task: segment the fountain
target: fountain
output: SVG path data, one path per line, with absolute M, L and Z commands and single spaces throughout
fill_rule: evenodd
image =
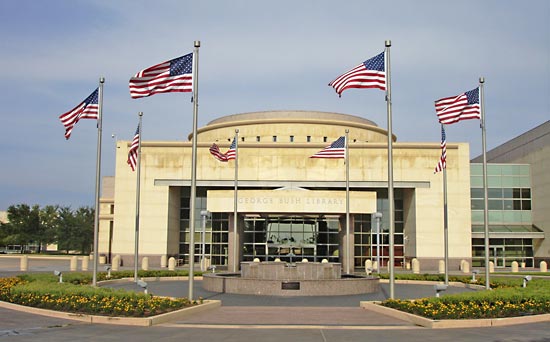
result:
M 379 281 L 378 277 L 341 274 L 341 264 L 332 262 L 300 262 L 290 263 L 271 261 L 269 262 L 241 262 L 241 273 L 203 273 L 203 288 L 208 291 L 226 293 L 281 296 L 320 296 L 351 295 L 377 292 L 379 288 Z

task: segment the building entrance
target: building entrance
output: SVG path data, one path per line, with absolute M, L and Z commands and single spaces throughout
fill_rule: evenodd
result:
M 292 216 L 270 216 L 266 217 L 254 216 L 246 216 L 244 220 L 244 226 L 243 261 L 251 261 L 257 258 L 261 261 L 273 261 L 277 259 L 288 262 L 299 261 L 305 258 L 309 261 L 320 261 L 324 259 L 333 262 L 339 262 L 339 240 L 338 236 L 339 226 L 339 216 L 330 217 Z

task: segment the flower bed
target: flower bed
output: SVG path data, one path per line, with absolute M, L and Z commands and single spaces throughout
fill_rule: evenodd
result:
M 28 276 L 16 278 L 0 278 L 0 300 L 16 304 L 46 309 L 76 313 L 111 316 L 134 317 L 148 317 L 200 304 L 195 301 L 191 302 L 187 298 L 173 299 L 121 290 L 116 290 L 105 288 L 97 288 L 67 283 L 56 283 L 56 277 L 46 277 L 42 275 L 37 279 Z
M 508 286 L 493 290 L 453 295 L 448 295 L 438 298 L 428 298 L 416 300 L 386 300 L 381 305 L 432 319 L 470 319 L 516 317 L 520 316 L 550 313 L 550 281 L 541 279 L 535 279 L 525 288 L 518 286 L 512 287 Z M 517 279 L 503 281 L 507 284 L 521 281 Z

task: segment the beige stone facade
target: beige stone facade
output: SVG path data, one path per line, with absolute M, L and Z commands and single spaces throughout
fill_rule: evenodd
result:
M 382 229 L 387 235 L 387 131 L 369 120 L 350 115 L 310 111 L 274 111 L 231 115 L 215 120 L 198 130 L 197 161 L 197 191 L 202 197 L 198 210 L 209 210 L 214 217 L 226 218 L 228 226 L 220 225 L 222 253 L 226 258 L 212 259 L 212 263 L 230 267 L 235 260 L 244 261 L 258 255 L 268 261 L 274 256 L 269 250 L 282 251 L 281 246 L 302 253 L 312 246 L 309 257 L 329 255 L 339 258 L 346 253 L 325 253 L 320 230 L 311 232 L 308 243 L 297 241 L 294 245 L 274 244 L 265 236 L 267 228 L 260 234 L 264 240 L 249 240 L 254 234 L 250 230 L 261 222 L 266 227 L 283 227 L 281 222 L 290 218 L 300 221 L 302 231 L 291 238 L 305 238 L 304 231 L 312 227 L 325 227 L 327 220 L 336 219 L 338 241 L 333 242 L 335 250 L 350 251 L 352 258 L 352 269 L 363 268 L 365 259 L 372 259 L 374 244 L 372 212 L 383 212 Z M 143 141 L 141 159 L 141 187 L 139 256 L 149 256 L 151 264 L 159 263 L 161 256 L 173 256 L 184 263 L 189 262 L 185 245 L 188 241 L 185 196 L 191 183 L 192 144 L 190 138 L 188 142 Z M 441 152 L 439 142 L 401 143 L 394 137 L 393 151 L 394 185 L 396 192 L 396 231 L 401 235 L 396 244 L 396 266 L 403 267 L 413 258 L 419 259 L 424 266 L 432 268 L 444 257 L 443 228 L 443 176 L 433 172 Z M 126 162 L 130 141 L 117 141 L 113 197 L 102 195 L 99 253 L 105 255 L 120 255 L 126 265 L 133 264 L 136 202 L 136 172 L 132 172 Z M 447 143 L 447 158 L 450 268 L 454 270 L 462 259 L 471 260 L 470 171 L 468 143 Z M 350 242 L 355 248 L 346 248 L 346 166 L 343 159 L 316 159 L 308 158 L 344 134 L 349 129 Z M 220 162 L 209 153 L 209 147 L 215 142 L 224 153 L 228 148 L 238 128 L 238 215 L 237 240 L 233 235 L 233 193 L 236 161 Z M 212 232 L 206 239 L 212 254 L 214 235 L 214 221 L 205 223 Z M 200 231 L 201 217 L 197 210 L 195 231 Z M 200 245 L 201 234 L 196 233 L 195 243 Z M 387 242 L 381 241 L 382 249 L 387 251 Z M 239 247 L 234 250 L 233 241 L 237 241 Z M 281 239 L 283 228 L 277 228 Z M 255 249 L 252 255 L 248 243 Z M 345 265 L 346 260 L 337 260 Z

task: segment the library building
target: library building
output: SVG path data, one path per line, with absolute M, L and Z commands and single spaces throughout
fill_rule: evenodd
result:
M 388 131 L 369 119 L 353 115 L 313 111 L 267 111 L 222 116 L 197 129 L 197 150 L 195 214 L 191 216 L 192 135 L 185 141 L 141 141 L 139 225 L 139 260 L 147 256 L 151 265 L 160 265 L 162 259 L 174 257 L 180 267 L 189 265 L 191 247 L 194 251 L 194 263 L 205 261 L 221 270 L 239 269 L 242 261 L 322 261 L 337 262 L 352 272 L 364 272 L 366 260 L 380 260 L 380 267 L 388 267 L 389 258 Z M 526 267 L 537 267 L 541 260 L 550 261 L 550 238 L 545 238 L 545 230 L 550 230 L 549 220 L 550 186 L 548 173 L 549 157 L 550 121 L 488 152 L 488 189 L 490 244 L 490 259 L 496 267 L 509 267 L 514 260 Z M 393 135 L 394 238 L 394 267 L 407 269 L 414 257 L 419 261 L 421 270 L 437 270 L 439 261 L 444 259 L 444 216 L 443 175 L 433 171 L 441 155 L 440 142 L 401 142 Z M 469 142 L 447 142 L 448 257 L 450 271 L 458 270 L 462 259 L 477 267 L 484 267 L 484 197 L 481 158 L 470 159 Z M 116 145 L 115 176 L 103 178 L 100 203 L 99 254 L 108 262 L 119 255 L 124 266 L 134 265 L 137 174 L 126 164 L 131 141 L 119 140 Z M 310 158 L 343 136 L 347 136 L 347 158 Z M 209 150 L 215 143 L 222 154 L 230 148 L 238 130 L 237 158 L 221 162 Z M 190 246 L 190 219 L 194 215 L 194 246 Z

